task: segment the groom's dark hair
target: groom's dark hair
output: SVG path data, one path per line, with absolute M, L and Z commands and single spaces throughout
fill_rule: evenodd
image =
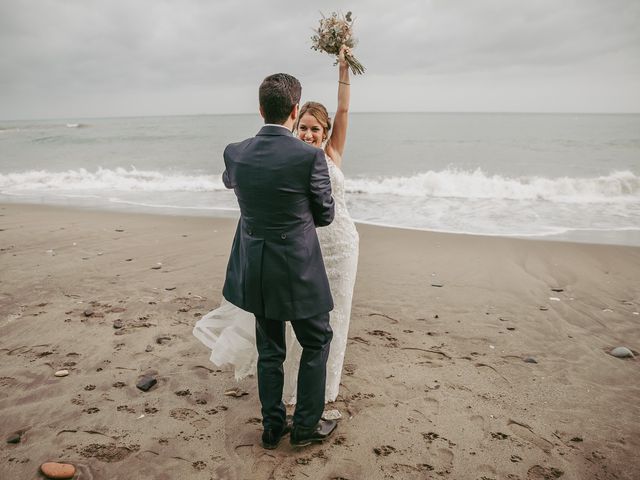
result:
M 259 88 L 259 101 L 264 117 L 265 123 L 282 124 L 286 121 L 295 105 L 299 103 L 301 96 L 301 86 L 299 81 L 294 77 L 285 73 L 276 73 L 265 78 Z

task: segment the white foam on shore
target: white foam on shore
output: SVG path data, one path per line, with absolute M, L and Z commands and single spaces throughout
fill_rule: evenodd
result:
M 525 200 L 552 201 L 568 203 L 587 203 L 640 201 L 640 177 L 629 171 L 616 171 L 604 176 L 585 178 L 562 177 L 558 178 L 532 177 L 523 177 L 511 178 L 499 175 L 488 175 L 479 169 L 472 172 L 448 169 L 443 171 L 430 171 L 406 177 L 398 177 L 351 179 L 346 180 L 347 191 L 352 194 L 386 194 L 409 197 L 421 197 Z
M 391 195 L 403 197 L 426 197 L 441 198 L 527 200 L 569 203 L 602 203 L 640 201 L 640 177 L 629 171 L 615 171 L 603 176 L 585 178 L 507 177 L 500 175 L 487 175 L 482 170 L 468 171 L 448 169 L 440 171 L 428 171 L 411 176 L 346 179 L 346 189 L 352 195 Z M 219 175 L 202 175 L 174 172 L 164 172 L 149 170 L 139 170 L 132 168 L 100 168 L 93 172 L 83 168 L 58 172 L 39 170 L 0 174 L 0 188 L 8 193 L 15 191 L 53 191 L 58 190 L 92 192 L 110 191 L 171 192 L 209 192 L 226 190 Z

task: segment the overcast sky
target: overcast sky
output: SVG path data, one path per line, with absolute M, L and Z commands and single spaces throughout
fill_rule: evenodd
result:
M 219 113 L 248 113 L 257 111 L 257 86 L 267 74 L 283 70 L 298 77 L 303 85 L 303 100 L 316 99 L 334 109 L 337 73 L 330 56 L 310 50 L 310 38 L 322 12 L 353 10 L 356 20 L 355 33 L 360 42 L 355 52 L 367 69 L 367 74 L 352 80 L 352 111 L 510 111 L 541 112 L 640 112 L 640 0 L 425 0 L 421 1 L 357 0 L 350 2 L 311 2 L 280 0 L 101 0 L 0 0 L 0 119 Z

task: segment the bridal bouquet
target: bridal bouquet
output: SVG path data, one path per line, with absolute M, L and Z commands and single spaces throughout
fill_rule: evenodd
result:
M 354 22 L 351 11 L 344 15 L 339 15 L 334 12 L 328 17 L 322 16 L 319 27 L 315 30 L 316 34 L 311 37 L 313 44 L 311 48 L 317 51 L 322 51 L 332 55 L 339 55 L 341 47 L 345 45 L 350 48 L 354 47 L 357 42 L 353 36 L 352 27 Z M 347 54 L 344 58 L 354 74 L 363 74 L 365 70 L 364 66 L 351 54 Z M 334 65 L 338 63 L 337 59 Z

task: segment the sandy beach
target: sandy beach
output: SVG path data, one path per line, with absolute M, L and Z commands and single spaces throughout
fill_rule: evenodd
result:
M 640 359 L 618 359 L 608 352 L 621 345 L 640 352 L 640 248 L 443 234 L 359 225 L 361 253 L 345 367 L 339 399 L 331 406 L 343 414 L 336 435 L 327 443 L 295 451 L 286 440 L 273 452 L 261 449 L 259 407 L 255 377 L 236 382 L 232 374 L 208 362 L 209 353 L 191 334 L 196 319 L 219 304 L 227 257 L 236 223 L 233 219 L 143 215 L 9 204 L 0 205 L 0 406 L 1 423 L 0 478 L 39 479 L 38 467 L 45 461 L 66 461 L 78 466 L 77 479 L 465 479 L 640 479 Z M 159 383 L 146 393 L 135 387 L 143 374 L 155 375 Z M 18 432 L 21 441 L 11 445 L 5 440 Z M 53 376 L 61 368 L 70 371 L 67 377 Z M 238 397 L 224 394 L 237 387 Z

